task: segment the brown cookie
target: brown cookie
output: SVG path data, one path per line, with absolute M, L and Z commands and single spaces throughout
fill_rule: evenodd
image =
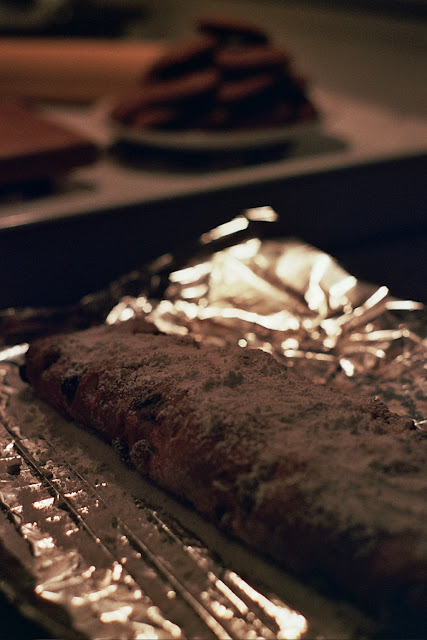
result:
M 173 129 L 180 128 L 184 123 L 183 114 L 174 107 L 149 107 L 138 112 L 134 116 L 131 124 L 132 128 L 140 130 L 147 129 Z
M 262 72 L 275 71 L 279 72 L 288 66 L 289 56 L 285 50 L 268 45 L 255 45 L 257 46 L 233 47 L 218 50 L 214 57 L 214 63 L 221 71 L 224 77 L 235 77 L 251 75 Z
M 115 120 L 125 123 L 133 121 L 139 111 L 143 111 L 150 107 L 167 107 L 183 105 L 190 103 L 196 104 L 212 102 L 219 79 L 219 73 L 214 68 L 209 70 L 194 72 L 185 76 L 163 81 L 148 81 L 135 92 L 118 103 L 112 112 L 111 117 Z
M 112 113 L 112 119 L 139 129 L 152 128 L 164 129 L 183 128 L 212 130 L 272 126 L 313 119 L 318 115 L 307 96 L 305 81 L 297 76 L 292 66 L 288 52 L 284 49 L 271 45 L 263 32 L 255 25 L 225 18 L 203 18 L 198 21 L 198 28 L 203 35 L 175 43 L 144 77 L 139 89 L 116 105 Z
M 207 36 L 200 36 L 195 38 L 182 40 L 171 45 L 165 54 L 157 61 L 153 65 L 144 78 L 156 80 L 165 80 L 181 76 L 210 66 L 212 62 L 213 53 L 217 43 L 215 38 Z
M 259 74 L 247 78 L 225 81 L 219 86 L 217 93 L 217 100 L 219 104 L 232 105 L 257 101 L 273 93 L 277 90 L 277 80 L 273 74 L 269 73 Z
M 145 103 L 151 105 L 159 105 L 181 103 L 194 100 L 200 98 L 205 98 L 210 94 L 214 93 L 219 82 L 219 73 L 216 69 L 212 68 L 201 71 L 194 72 L 181 77 L 177 77 L 166 81 L 158 82 L 148 82 L 142 86 L 145 96 Z
M 221 44 L 243 44 L 247 43 L 260 44 L 266 44 L 268 41 L 268 37 L 264 31 L 255 25 L 241 20 L 218 16 L 202 17 L 197 20 L 196 27 L 201 33 L 212 36 L 218 40 Z
M 222 105 L 220 106 L 215 104 L 203 114 L 200 115 L 193 123 L 194 128 L 205 130 L 221 130 L 230 128 L 233 124 L 232 114 L 229 108 Z

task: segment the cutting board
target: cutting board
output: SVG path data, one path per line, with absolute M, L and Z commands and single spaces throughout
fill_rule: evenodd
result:
M 26 105 L 18 100 L 5 96 L 0 95 L 0 187 L 48 178 L 55 178 L 66 173 L 73 168 L 93 162 L 98 155 L 98 149 L 92 141 L 74 131 L 50 121 L 47 117 L 37 112 L 35 108 Z

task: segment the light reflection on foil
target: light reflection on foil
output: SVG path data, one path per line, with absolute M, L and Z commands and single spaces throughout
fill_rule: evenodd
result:
M 290 640 L 296 638 L 301 638 L 308 628 L 307 621 L 304 617 L 281 603 L 274 602 L 266 598 L 262 594 L 258 592 L 234 572 L 230 571 L 228 575 L 230 582 L 238 587 L 244 592 L 267 613 L 276 620 L 279 628 L 277 638 L 281 640 L 285 639 Z
M 222 225 L 201 236 L 201 243 L 206 244 L 212 241 L 237 232 L 246 229 L 248 226 L 249 222 L 247 218 L 243 216 L 239 216 L 232 220 Z
M 2 393 L 0 407 L 0 447 L 0 480 L 1 484 L 0 505 L 28 546 L 31 559 L 30 574 L 35 580 L 34 592 L 43 600 L 65 608 L 73 616 L 75 629 L 94 638 L 114 638 L 126 640 L 133 638 L 150 638 L 169 639 L 182 637 L 181 629 L 165 618 L 147 597 L 143 595 L 132 576 L 126 571 L 123 565 L 113 559 L 101 540 L 92 535 L 88 538 L 82 528 L 76 525 L 73 516 L 73 501 L 79 495 L 79 491 L 69 491 L 53 496 L 49 494 L 54 490 L 47 477 L 44 482 L 35 482 L 36 476 L 44 473 L 37 459 L 43 445 L 43 439 L 36 443 L 23 439 L 16 429 L 16 439 L 10 440 L 10 425 L 4 410 L 7 405 L 5 399 L 6 394 Z M 12 459 L 19 461 L 20 469 L 19 475 L 10 473 Z M 46 611 L 43 618 L 43 608 L 41 604 L 40 621 L 47 622 L 52 614 L 52 609 Z M 76 536 L 75 542 L 70 544 L 64 540 L 72 534 Z M 98 558 L 97 565 L 87 562 L 88 557 Z M 62 637 L 54 623 L 55 637 Z M 88 511 L 94 512 L 94 506 L 88 503 Z M 18 581 L 14 587 L 19 590 L 22 586 Z M 54 486 L 60 486 L 59 474 Z M 73 637 L 67 628 L 65 637 Z
M 3 349 L 0 354 L 0 361 L 12 361 L 16 358 L 26 353 L 29 344 L 25 343 L 23 344 L 14 346 L 7 349 Z

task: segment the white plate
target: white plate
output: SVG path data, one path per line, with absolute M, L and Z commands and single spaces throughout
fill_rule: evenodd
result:
M 186 130 L 174 131 L 147 129 L 138 130 L 122 125 L 114 124 L 114 134 L 117 140 L 124 141 L 143 146 L 147 146 L 159 149 L 174 151 L 203 152 L 212 152 L 241 151 L 294 142 L 301 138 L 319 131 L 321 125 L 318 121 L 306 122 L 278 127 L 271 127 L 263 129 L 249 129 L 234 131 L 211 132 L 200 130 Z

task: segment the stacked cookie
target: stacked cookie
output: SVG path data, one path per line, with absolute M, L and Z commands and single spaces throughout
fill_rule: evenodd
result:
M 255 25 L 218 18 L 202 18 L 196 25 L 197 33 L 194 37 L 171 45 L 165 55 L 155 63 L 144 77 L 136 91 L 119 102 L 112 111 L 112 119 L 137 129 L 195 130 L 223 130 L 276 126 L 316 119 L 317 111 L 308 97 L 304 81 L 294 73 L 288 52 L 272 44 L 266 34 Z

